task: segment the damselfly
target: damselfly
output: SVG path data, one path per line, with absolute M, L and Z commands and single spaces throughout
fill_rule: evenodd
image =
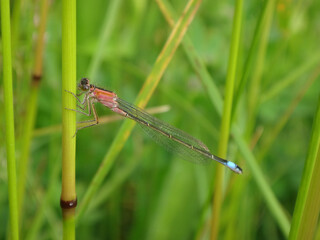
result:
M 73 111 L 79 112 L 88 116 L 94 115 L 94 119 L 86 121 L 87 125 L 79 128 L 77 130 L 99 124 L 99 120 L 94 106 L 94 102 L 99 102 L 113 111 L 124 117 L 129 118 L 137 122 L 145 131 L 152 138 L 158 143 L 175 153 L 179 154 L 182 158 L 193 162 L 206 164 L 211 162 L 213 160 L 218 162 L 227 167 L 236 173 L 241 174 L 242 170 L 239 166 L 232 162 L 221 158 L 210 153 L 210 152 L 206 145 L 199 140 L 180 130 L 154 117 L 138 107 L 135 106 L 118 97 L 114 92 L 98 87 L 90 83 L 88 78 L 82 78 L 77 88 L 82 91 L 76 95 L 74 93 L 70 92 L 77 100 L 81 104 L 80 108 L 84 111 L 88 109 L 88 112 L 76 110 Z M 82 101 L 77 97 L 84 94 L 85 95 Z

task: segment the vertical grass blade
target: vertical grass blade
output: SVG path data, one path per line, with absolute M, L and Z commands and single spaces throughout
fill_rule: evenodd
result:
M 19 239 L 18 212 L 17 190 L 16 175 L 15 141 L 14 124 L 13 92 L 12 83 L 12 62 L 11 45 L 10 4 L 10 0 L 1 0 L 1 25 L 2 39 L 3 61 L 4 98 L 5 118 L 5 134 L 6 140 L 7 162 L 9 202 L 10 226 L 10 237 L 15 240 Z
M 184 35 L 198 8 L 200 4 L 201 0 L 189 0 L 181 17 L 172 31 L 166 43 L 156 61 L 137 98 L 135 104 L 142 108 L 145 107 L 159 82 L 164 72 L 172 58 Z M 125 120 L 113 142 L 109 150 L 99 168 L 81 202 L 79 209 L 77 220 L 80 219 L 84 212 L 86 210 L 91 199 L 98 189 L 106 175 L 112 166 L 117 156 L 121 150 L 129 136 L 135 124 L 134 121 Z
M 276 220 L 281 230 L 285 236 L 288 236 L 290 227 L 289 221 L 282 207 L 272 191 L 270 186 L 264 176 L 254 156 L 250 150 L 247 144 L 241 136 L 241 132 L 239 127 L 233 125 L 232 129 L 232 133 L 242 155 L 246 161 L 247 165 L 250 169 L 251 173 L 254 178 L 258 188 L 266 203 L 270 211 Z
M 24 199 L 26 183 L 29 161 L 30 149 L 32 137 L 32 132 L 35 120 L 37 106 L 38 92 L 38 86 L 32 86 L 30 92 L 30 96 L 26 105 L 27 111 L 26 116 L 22 124 L 24 124 L 23 129 L 24 129 L 22 137 L 21 156 L 19 157 L 18 176 L 18 198 L 19 216 L 22 222 L 23 215 L 23 211 Z
M 264 6 L 258 20 L 250 47 L 248 55 L 246 59 L 241 79 L 240 80 L 239 85 L 237 88 L 234 99 L 234 106 L 232 112 L 232 120 L 234 116 L 241 96 L 247 83 L 251 69 L 251 66 L 253 62 L 256 48 L 259 43 L 259 40 L 263 31 L 265 27 L 266 18 L 271 15 L 272 10 L 273 12 L 274 6 L 274 0 L 269 0 L 271 1 L 265 1 Z
M 31 86 L 30 96 L 27 104 L 27 112 L 26 117 L 24 123 L 23 141 L 22 142 L 21 157 L 19 161 L 18 189 L 19 205 L 19 210 L 20 218 L 23 219 L 23 209 L 25 188 L 26 178 L 28 170 L 29 162 L 30 148 L 35 120 L 37 111 L 37 106 L 38 94 L 40 82 L 42 78 L 43 52 L 45 43 L 44 39 L 47 19 L 48 5 L 48 0 L 43 0 L 41 3 L 41 11 L 40 24 L 38 34 L 35 56 L 35 64 L 32 77 Z
M 314 239 L 314 236 L 316 229 L 319 216 L 320 204 L 320 134 L 320 98 L 319 96 L 318 103 L 316 112 L 313 123 L 311 139 L 301 182 L 293 216 L 292 224 L 290 229 L 289 240 L 302 239 Z
M 108 43 L 109 38 L 116 23 L 116 18 L 119 11 L 122 0 L 112 0 L 114 1 L 110 1 L 110 2 L 107 12 L 106 11 L 104 22 L 102 26 L 102 30 L 99 38 L 97 48 L 92 60 L 91 61 L 88 72 L 88 77 L 92 79 L 95 79 L 98 70 L 103 56 L 104 50 L 104 48 Z
M 218 155 L 223 158 L 226 158 L 229 138 L 231 123 L 232 101 L 233 103 L 234 86 L 236 74 L 238 58 L 238 54 L 241 31 L 242 19 L 242 15 L 243 1 L 241 0 L 236 1 L 234 17 L 233 24 L 231 45 L 229 58 L 227 78 L 226 81 L 225 97 L 222 117 L 218 150 Z M 222 191 L 224 175 L 225 167 L 217 165 L 216 170 L 214 185 L 214 197 L 212 203 L 211 230 L 211 239 L 217 239 L 218 237 L 220 217 L 220 211 L 222 203 Z
M 252 72 L 252 77 L 248 86 L 247 102 L 247 118 L 248 118 L 246 126 L 246 135 L 248 136 L 248 140 L 252 136 L 256 123 L 260 97 L 262 75 L 268 41 L 275 7 L 275 1 L 271 0 L 272 1 L 268 1 L 270 7 L 265 16 L 265 20 L 261 34 L 261 38 L 257 50 L 257 56 L 255 62 L 255 66 Z
M 63 239 L 75 239 L 75 208 L 77 204 L 77 199 L 75 187 L 75 149 L 76 139 L 74 136 L 76 129 L 76 113 L 66 109 L 75 109 L 76 107 L 75 100 L 73 96 L 65 91 L 66 90 L 73 92 L 76 91 L 76 17 L 76 0 L 63 0 L 62 3 L 62 188 L 60 204 L 63 212 Z

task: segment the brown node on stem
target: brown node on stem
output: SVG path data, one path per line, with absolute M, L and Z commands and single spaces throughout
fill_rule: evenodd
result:
M 33 82 L 37 83 L 41 80 L 42 76 L 43 75 L 34 73 L 33 75 L 32 73 L 32 78 Z
M 71 209 L 76 207 L 77 205 L 77 197 L 75 200 L 65 201 L 61 199 L 60 200 L 60 207 L 63 209 Z

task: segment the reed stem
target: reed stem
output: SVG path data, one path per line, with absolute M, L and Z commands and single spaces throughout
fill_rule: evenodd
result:
M 10 8 L 10 0 L 1 0 L 1 22 L 2 40 L 3 62 L 3 75 L 4 97 L 5 119 L 5 134 L 6 140 L 7 162 L 8 184 L 9 211 L 10 219 L 10 235 L 11 239 L 18 240 L 19 238 L 18 204 L 17 196 L 16 167 L 15 144 L 14 116 L 13 98 L 12 75 L 12 62 L 11 41 Z
M 76 107 L 75 98 L 70 94 L 65 91 L 76 92 L 76 0 L 64 0 L 62 3 L 62 189 L 60 203 L 63 215 L 63 239 L 75 239 L 75 208 L 77 204 L 77 199 L 75 185 L 75 155 L 76 139 L 74 135 L 76 131 L 76 112 L 68 110 L 66 109 L 75 109 Z

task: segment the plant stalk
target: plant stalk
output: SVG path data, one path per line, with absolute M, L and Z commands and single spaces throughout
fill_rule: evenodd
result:
M 63 239 L 75 239 L 75 208 L 77 204 L 77 199 L 75 185 L 75 155 L 76 139 L 74 135 L 76 131 L 76 112 L 67 109 L 75 109 L 76 107 L 75 98 L 69 93 L 65 91 L 76 92 L 76 0 L 63 0 L 62 3 L 62 189 L 60 203 L 62 209 L 63 219 Z
M 8 186 L 9 213 L 10 231 L 10 235 L 11 239 L 16 240 L 20 239 L 19 238 L 18 204 L 17 195 L 16 165 L 15 146 L 14 116 L 13 98 L 12 75 L 12 62 L 11 41 L 10 8 L 10 0 L 1 0 L 1 22 L 2 40 L 3 62 L 3 75 L 4 97 L 5 119 L 5 134 L 6 140 L 7 162 Z
M 239 47 L 240 39 L 241 35 L 242 15 L 243 1 L 241 0 L 236 1 L 233 25 L 232 34 L 231 46 L 229 58 L 228 70 L 226 82 L 225 97 L 222 117 L 218 151 L 219 156 L 226 159 L 231 124 L 231 120 L 232 106 L 234 91 L 234 86 L 236 75 Z M 211 240 L 218 238 L 219 225 L 220 219 L 220 212 L 222 205 L 223 193 L 222 189 L 223 185 L 224 172 L 225 168 L 221 165 L 217 165 L 214 186 L 214 196 L 212 204 L 211 231 Z

